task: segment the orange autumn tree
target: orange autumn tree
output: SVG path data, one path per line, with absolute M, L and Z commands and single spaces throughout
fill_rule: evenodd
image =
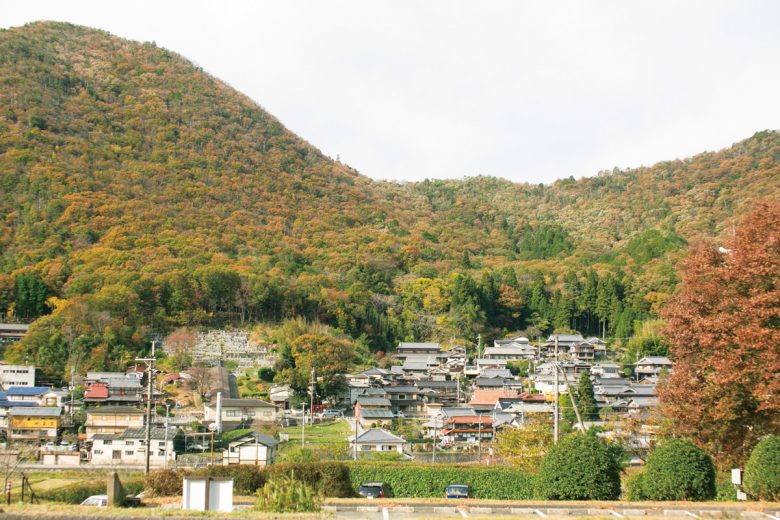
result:
M 684 265 L 683 282 L 679 290 L 662 312 L 667 323 L 666 330 L 675 364 L 673 372 L 659 393 L 664 413 L 670 419 L 676 434 L 690 438 L 713 455 L 722 467 L 743 462 L 761 435 L 780 431 L 780 202 L 759 202 L 723 248 L 705 244 L 694 247 Z

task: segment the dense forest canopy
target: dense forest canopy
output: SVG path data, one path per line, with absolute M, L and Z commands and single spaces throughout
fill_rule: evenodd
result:
M 560 180 L 551 185 L 517 184 L 489 177 L 414 183 L 374 182 L 305 143 L 259 106 L 179 56 L 151 43 L 130 42 L 93 29 L 46 21 L 0 32 L 0 311 L 10 320 L 36 321 L 30 337 L 6 356 L 38 363 L 56 377 L 76 357 L 98 369 L 119 365 L 144 348 L 150 332 L 167 332 L 179 326 L 225 326 L 300 317 L 325 323 L 373 351 L 387 351 L 399 340 L 492 338 L 520 329 L 534 336 L 568 329 L 626 339 L 656 314 L 677 284 L 676 266 L 687 244 L 701 236 L 720 237 L 759 198 L 777 198 L 780 191 L 780 133 L 763 131 L 725 150 L 641 168 L 603 172 L 592 178 Z

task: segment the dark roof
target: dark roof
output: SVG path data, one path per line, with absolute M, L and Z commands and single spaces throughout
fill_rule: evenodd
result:
M 272 447 L 277 445 L 281 442 L 276 440 L 269 436 L 259 432 L 250 432 L 245 435 L 240 437 L 229 443 L 231 445 L 241 444 L 245 444 L 249 442 L 262 444 L 268 447 Z
M 368 409 L 370 410 L 362 410 L 360 414 L 362 418 L 367 419 L 391 419 L 394 417 L 392 412 L 388 410 L 374 410 Z
M 383 397 L 358 396 L 357 403 L 361 406 L 384 406 L 389 407 L 391 404 L 389 400 Z
M 388 386 L 383 389 L 389 394 L 398 393 L 418 393 L 419 389 L 417 387 L 410 385 L 399 385 L 395 386 Z
M 485 386 L 502 387 L 506 384 L 510 384 L 512 381 L 501 377 L 477 377 L 475 381 L 475 386 Z
M 444 381 L 426 380 L 421 380 L 416 383 L 416 387 L 423 388 L 457 388 L 457 381 L 448 380 Z

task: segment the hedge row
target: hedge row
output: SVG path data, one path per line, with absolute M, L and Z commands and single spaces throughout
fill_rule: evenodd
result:
M 213 466 L 196 470 L 163 470 L 151 472 L 145 479 L 145 490 L 152 496 L 169 496 L 182 494 L 182 481 L 185 476 L 233 477 L 235 493 L 241 495 L 253 495 L 270 480 L 280 476 L 293 478 L 310 486 L 327 497 L 348 497 L 354 495 L 350 482 L 348 465 L 337 462 L 317 462 L 319 463 L 279 464 L 263 467 L 249 465 Z
M 347 464 L 339 462 L 324 462 L 303 464 L 283 464 L 266 467 L 248 466 L 215 466 L 195 471 L 179 471 L 167 470 L 151 472 L 145 482 L 147 493 L 156 496 L 167 496 L 181 494 L 183 476 L 229 476 L 233 478 L 236 494 L 245 495 L 253 494 L 271 480 L 290 478 L 308 485 L 326 497 L 346 497 L 355 496 L 360 485 L 365 482 L 380 481 L 386 483 L 390 496 L 405 497 L 441 497 L 447 485 L 457 483 L 470 485 L 473 497 L 491 499 L 530 499 L 533 495 L 533 482 L 531 476 L 521 471 L 506 467 L 476 467 L 428 464 L 359 462 Z
M 352 490 L 356 493 L 361 484 L 367 482 L 385 482 L 389 496 L 421 498 L 428 497 L 443 497 L 445 489 L 450 484 L 469 484 L 472 497 L 484 499 L 508 499 L 521 500 L 533 498 L 533 478 L 525 472 L 505 466 L 484 467 L 399 463 L 359 463 L 349 465 L 349 474 Z

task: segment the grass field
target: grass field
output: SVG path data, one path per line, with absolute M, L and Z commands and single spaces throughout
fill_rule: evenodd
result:
M 346 450 L 348 446 L 347 437 L 352 433 L 348 421 L 340 421 L 328 422 L 305 427 L 304 440 L 304 448 L 316 452 L 327 451 L 331 453 L 341 449 Z M 280 445 L 280 454 L 288 453 L 300 449 L 302 433 L 300 426 L 292 426 L 283 429 L 279 432 L 289 435 L 289 442 L 285 442 Z
M 106 470 L 84 471 L 77 471 L 25 471 L 24 473 L 28 478 L 30 484 L 34 492 L 39 493 L 69 486 L 75 484 L 87 481 L 105 481 L 108 471 Z M 22 482 L 22 472 L 14 474 L 11 478 L 12 486 L 12 495 L 16 495 L 20 491 Z M 137 471 L 120 471 L 119 475 L 122 480 L 142 475 Z

